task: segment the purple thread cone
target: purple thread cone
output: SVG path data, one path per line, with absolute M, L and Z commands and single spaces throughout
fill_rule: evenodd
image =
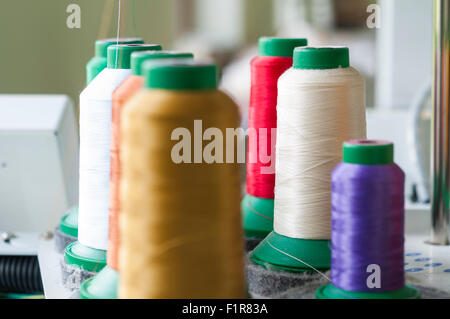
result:
M 404 173 L 396 164 L 380 165 L 365 165 L 341 163 L 332 172 L 332 228 L 331 243 L 332 247 L 331 278 L 333 285 L 344 290 L 362 292 L 374 292 L 393 291 L 401 288 L 405 285 L 404 273 Z M 367 271 L 367 267 L 372 264 L 380 265 L 381 283 L 381 288 L 369 288 L 366 281 L 373 271 Z

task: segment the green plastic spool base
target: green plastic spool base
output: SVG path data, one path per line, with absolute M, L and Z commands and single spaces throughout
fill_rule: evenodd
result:
M 69 213 L 63 216 L 60 221 L 60 228 L 62 232 L 66 234 L 74 237 L 78 237 L 78 206 L 73 208 L 69 211 Z
M 88 247 L 76 241 L 68 245 L 65 249 L 65 262 L 68 264 L 81 269 L 92 272 L 98 272 L 103 269 L 106 265 L 106 250 L 102 250 Z
M 331 284 L 330 284 L 319 287 L 316 291 L 316 297 L 319 299 L 420 299 L 420 292 L 415 288 L 410 286 L 406 286 L 398 290 L 387 292 L 358 292 L 348 291 L 338 288 Z
M 287 271 L 296 272 L 314 272 L 314 268 L 321 271 L 325 271 L 330 268 L 331 260 L 331 252 L 329 246 L 329 240 L 323 240 L 301 239 L 286 237 L 273 231 L 249 254 L 252 261 L 267 268 L 274 268 Z
M 80 295 L 81 299 L 117 299 L 117 292 L 119 277 L 119 273 L 115 270 L 106 265 L 97 275 L 86 280 L 81 284 L 80 289 Z
M 273 229 L 274 205 L 274 199 L 267 199 L 255 197 L 250 195 L 246 195 L 243 199 L 241 203 L 241 207 L 245 237 L 250 238 L 264 239 Z

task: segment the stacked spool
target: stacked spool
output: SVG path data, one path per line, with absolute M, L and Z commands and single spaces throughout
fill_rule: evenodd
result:
M 345 47 L 325 48 L 302 47 L 294 49 L 293 66 L 280 77 L 278 83 L 276 167 L 274 218 L 274 230 L 250 254 L 251 262 L 248 267 L 249 293 L 269 295 L 291 287 L 298 273 L 299 284 L 314 277 L 307 274 L 314 273 L 321 275 L 330 268 L 330 255 L 329 241 L 331 234 L 330 176 L 333 169 L 342 159 L 341 145 L 347 139 L 362 139 L 366 137 L 365 114 L 364 81 L 357 71 L 349 65 L 349 50 Z
M 239 205 L 240 199 L 240 170 L 237 163 L 194 163 L 195 151 L 191 153 L 191 136 L 195 137 L 194 120 L 201 120 L 203 128 L 216 128 L 225 136 L 226 128 L 237 128 L 239 124 L 238 108 L 229 97 L 217 89 L 216 65 L 184 62 L 159 65 L 148 62 L 144 66 L 145 88 L 132 97 L 126 104 L 122 114 L 120 159 L 122 164 L 120 229 L 120 267 L 119 298 L 241 298 L 245 296 L 242 246 L 243 238 Z M 226 154 L 226 145 L 219 145 L 221 151 Z M 177 147 L 186 144 L 183 152 Z M 186 158 L 185 162 L 179 162 L 179 157 Z
M 319 288 L 316 293 L 317 298 L 324 299 L 415 299 L 421 297 L 417 289 L 405 285 L 404 262 L 404 173 L 393 161 L 393 144 L 386 141 L 354 140 L 343 143 L 343 161 L 332 172 L 332 228 L 331 249 L 332 253 L 331 276 L 331 284 Z
M 161 46 L 153 44 L 130 44 L 126 45 L 113 45 L 108 47 L 108 60 L 107 67 L 84 89 L 80 96 L 80 171 L 79 194 L 79 222 L 78 241 L 72 243 L 66 247 L 63 268 L 63 276 L 66 287 L 79 288 L 79 284 L 86 278 L 101 270 L 106 265 L 106 253 L 108 238 L 108 208 L 109 200 L 111 119 L 112 97 L 113 91 L 131 74 L 130 65 L 130 56 L 132 52 L 142 50 L 161 50 Z
M 95 42 L 95 56 L 87 63 L 86 69 L 87 85 L 107 66 L 107 47 L 114 44 L 142 44 L 143 40 L 140 38 L 111 38 L 109 39 L 100 39 Z M 78 205 L 69 209 L 68 213 L 61 218 L 59 228 L 55 228 L 55 244 L 58 252 L 63 252 L 67 245 L 77 240 L 78 234 Z
M 117 298 L 117 289 L 119 276 L 118 271 L 119 227 L 119 221 L 120 203 L 119 199 L 121 166 L 120 163 L 120 128 L 122 110 L 125 104 L 137 91 L 141 89 L 144 79 L 142 75 L 142 64 L 146 61 L 163 61 L 169 59 L 175 60 L 180 59 L 193 59 L 193 53 L 170 51 L 136 51 L 131 54 L 131 68 L 132 74 L 125 79 L 114 92 L 112 96 L 111 150 L 110 155 L 111 176 L 110 185 L 109 220 L 109 228 L 107 258 L 107 266 L 102 269 L 95 277 L 85 280 L 80 287 L 80 294 L 81 298 L 97 299 L 113 299 Z
M 274 152 L 275 138 L 272 134 L 276 127 L 277 82 L 280 75 L 292 66 L 294 47 L 307 46 L 307 40 L 302 38 L 281 38 L 261 37 L 258 43 L 259 55 L 251 61 L 251 90 L 249 110 L 249 131 L 254 130 L 256 134 L 249 134 L 249 144 L 247 156 L 247 193 L 241 204 L 243 216 L 243 224 L 246 240 L 247 250 L 251 250 L 273 230 L 274 187 L 275 183 L 274 160 L 275 156 Z M 269 162 L 261 157 L 271 158 Z

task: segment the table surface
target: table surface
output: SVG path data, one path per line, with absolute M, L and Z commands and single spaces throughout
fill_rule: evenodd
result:
M 408 208 L 406 212 L 405 235 L 406 239 L 405 246 L 405 268 L 406 280 L 408 284 L 434 288 L 438 289 L 450 294 L 450 246 L 441 246 L 431 245 L 426 243 L 430 230 L 430 213 L 428 207 Z M 71 298 L 74 294 L 74 292 L 62 286 L 60 262 L 63 255 L 57 253 L 54 247 L 53 239 L 45 240 L 41 239 L 38 252 L 39 262 L 44 286 L 45 296 L 50 299 L 57 298 Z

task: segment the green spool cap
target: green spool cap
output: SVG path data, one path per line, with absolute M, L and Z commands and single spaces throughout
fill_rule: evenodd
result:
M 103 57 L 106 58 L 107 56 L 107 50 L 108 46 L 116 44 L 143 44 L 144 42 L 142 38 L 119 38 L 118 40 L 115 38 L 109 38 L 107 39 L 100 39 L 95 42 L 95 55 L 99 57 Z
M 124 44 L 122 45 L 112 45 L 108 46 L 107 51 L 107 68 L 114 69 L 131 69 L 131 54 L 136 51 L 143 51 L 154 50 L 158 51 L 163 49 L 159 44 Z
M 78 235 L 78 206 L 71 208 L 68 214 L 67 214 L 62 217 L 60 221 L 60 228 L 62 232 L 66 234 L 75 237 L 79 236 Z
M 292 57 L 295 47 L 302 47 L 307 45 L 307 38 L 288 38 L 266 37 L 261 37 L 258 42 L 259 56 L 271 56 L 288 57 Z
M 346 47 L 300 47 L 294 49 L 293 60 L 293 67 L 297 69 L 326 69 L 345 68 L 349 67 L 349 49 Z
M 155 59 L 193 59 L 193 55 L 192 53 L 177 51 L 136 51 L 131 54 L 131 64 L 132 74 L 140 76 L 142 75 L 142 65 L 144 61 Z
M 89 84 L 101 71 L 107 67 L 107 47 L 114 44 L 136 44 L 145 42 L 140 38 L 119 38 L 117 42 L 117 38 L 105 39 L 97 40 L 95 46 L 95 56 L 87 63 L 86 68 L 86 83 Z
M 152 89 L 183 90 L 213 90 L 217 89 L 217 68 L 215 64 L 210 64 L 206 63 L 170 60 L 166 63 L 156 62 L 150 60 L 144 62 L 142 67 L 145 78 L 145 87 Z
M 347 163 L 365 165 L 384 165 L 393 163 L 393 143 L 388 141 L 376 140 L 364 140 L 351 140 L 344 142 L 343 147 L 343 162 Z

